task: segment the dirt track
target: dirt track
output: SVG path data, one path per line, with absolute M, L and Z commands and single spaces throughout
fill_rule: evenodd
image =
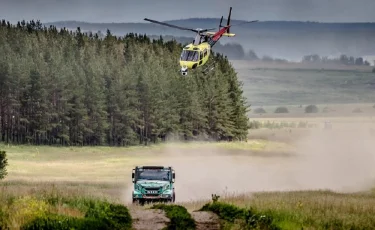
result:
M 163 229 L 167 225 L 170 220 L 166 217 L 164 211 L 155 209 L 157 210 L 144 209 L 137 207 L 129 207 L 131 216 L 132 216 L 133 220 L 133 228 L 137 230 L 159 230 Z
M 215 214 L 208 212 L 204 212 L 198 211 L 196 212 L 192 212 L 191 214 L 197 225 L 196 229 L 199 230 L 220 230 L 219 219 Z
M 136 230 L 160 230 L 166 227 L 170 220 L 165 216 L 165 212 L 161 210 L 152 210 L 145 208 L 133 206 L 129 207 L 133 220 L 133 228 Z M 209 212 L 204 212 L 199 211 L 195 212 L 191 212 L 192 217 L 196 222 L 196 230 L 219 230 L 220 228 L 219 221 L 218 217 L 214 214 Z

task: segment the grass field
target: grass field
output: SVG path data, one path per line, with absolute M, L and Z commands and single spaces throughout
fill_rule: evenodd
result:
M 373 154 L 375 148 L 372 135 L 359 125 L 364 119 L 360 117 L 335 118 L 341 123 L 333 122 L 333 130 L 325 130 L 321 127 L 305 128 L 284 128 L 274 129 L 266 128 L 251 130 L 248 142 L 236 143 L 173 143 L 147 147 L 118 148 L 102 147 L 61 148 L 42 146 L 13 146 L 1 145 L 0 149 L 7 151 L 9 160 L 9 175 L 1 184 L 1 198 L 4 202 L 14 196 L 48 197 L 54 194 L 75 199 L 80 197 L 93 198 L 104 198 L 113 202 L 130 205 L 131 185 L 131 169 L 136 165 L 154 164 L 171 165 L 176 168 L 176 182 L 177 204 L 183 205 L 191 212 L 199 209 L 210 200 L 212 194 L 219 194 L 222 201 L 246 208 L 251 207 L 272 217 L 277 225 L 287 229 L 299 229 L 303 226 L 307 229 L 322 229 L 329 226 L 338 229 L 353 227 L 364 229 L 375 224 L 375 193 L 371 191 L 375 183 L 374 159 Z M 58 212 L 78 216 L 83 214 L 77 211 L 60 208 Z M 274 118 L 269 118 L 274 121 L 289 120 L 298 122 L 301 118 Z M 308 118 L 310 122 L 320 122 L 321 118 Z M 12 219 L 14 229 L 18 229 L 17 219 Z M 365 128 L 375 124 L 369 120 Z M 26 221 L 20 217 L 20 223 Z
M 351 67 L 330 69 L 326 69 L 315 67 L 305 67 L 299 63 L 297 66 L 280 66 L 274 64 L 263 67 L 259 64 L 255 64 L 245 61 L 231 61 L 237 72 L 240 79 L 244 84 L 244 93 L 247 98 L 249 103 L 255 107 L 264 106 L 296 105 L 317 104 L 331 104 L 366 103 L 375 104 L 375 94 L 373 93 L 375 88 L 375 73 L 371 73 L 371 67 L 357 68 Z

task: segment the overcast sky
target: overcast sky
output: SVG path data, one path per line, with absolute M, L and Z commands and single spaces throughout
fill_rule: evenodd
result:
M 0 0 L 0 18 L 13 22 L 24 19 L 27 20 L 38 19 L 44 22 L 48 22 L 64 20 L 72 20 L 94 22 L 140 22 L 146 17 L 158 20 L 165 20 L 195 17 L 227 17 L 229 6 L 233 6 L 232 19 L 252 20 L 257 19 L 262 21 L 277 20 L 287 20 L 331 22 L 375 22 L 375 0 Z

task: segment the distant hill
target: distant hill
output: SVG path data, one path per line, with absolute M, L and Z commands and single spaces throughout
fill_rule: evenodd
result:
M 232 28 L 232 31 L 238 35 L 233 38 L 224 38 L 220 41 L 224 44 L 230 42 L 240 43 L 244 48 L 246 52 L 251 49 L 255 51 L 259 56 L 269 55 L 273 57 L 283 58 L 295 60 L 300 60 L 304 55 L 311 54 L 317 54 L 321 56 L 337 56 L 344 54 L 355 56 L 375 55 L 375 43 L 373 39 L 375 36 L 375 23 L 332 23 L 281 21 L 266 21 L 237 26 Z M 90 31 L 94 32 L 101 31 L 103 34 L 108 29 L 114 34 L 120 36 L 130 32 L 151 35 L 169 35 L 183 37 L 193 37 L 194 33 L 145 22 L 146 23 L 92 23 L 73 21 L 58 21 L 60 22 L 43 23 L 46 25 L 54 25 L 59 28 L 64 27 L 75 30 L 78 26 L 84 31 Z M 190 18 L 192 19 L 172 20 L 166 22 L 181 26 L 196 28 L 210 28 L 219 26 L 220 18 Z M 236 24 L 246 21 L 236 20 L 232 20 L 231 24 Z M 223 25 L 227 21 L 223 19 Z

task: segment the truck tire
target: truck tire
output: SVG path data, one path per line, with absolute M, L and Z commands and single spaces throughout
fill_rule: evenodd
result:
M 143 206 L 145 202 L 144 200 L 140 199 L 133 199 L 133 203 L 134 205 L 138 205 Z

